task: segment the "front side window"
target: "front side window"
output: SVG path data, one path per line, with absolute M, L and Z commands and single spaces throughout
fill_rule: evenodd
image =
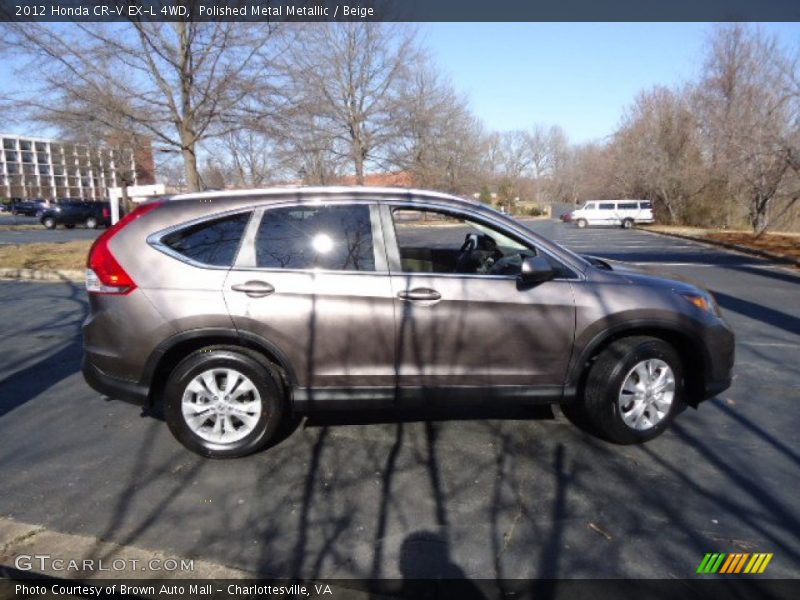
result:
M 367 205 L 340 205 L 322 206 L 300 205 L 302 206 L 276 208 L 265 211 L 256 236 L 256 265 L 262 268 L 295 269 L 317 269 L 352 271 L 375 271 L 375 265 L 370 210 Z
M 394 209 L 393 216 L 402 272 L 410 273 L 474 274 L 481 275 L 502 275 L 515 276 L 520 274 L 522 259 L 537 254 L 534 250 L 497 230 L 477 221 L 470 220 L 461 216 L 433 210 L 407 209 Z
M 250 216 L 247 212 L 202 222 L 168 234 L 161 239 L 161 243 L 168 247 L 175 252 L 191 260 L 205 265 L 229 267 L 233 264 L 241 239 Z
M 595 210 L 596 206 L 596 204 L 594 203 L 588 203 L 584 206 L 584 210 Z

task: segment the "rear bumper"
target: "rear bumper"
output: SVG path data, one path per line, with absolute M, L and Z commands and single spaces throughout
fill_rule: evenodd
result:
M 147 405 L 149 393 L 147 387 L 136 382 L 121 379 L 113 377 L 105 373 L 95 365 L 91 361 L 85 353 L 82 362 L 82 372 L 87 383 L 96 391 L 109 397 L 140 405 Z

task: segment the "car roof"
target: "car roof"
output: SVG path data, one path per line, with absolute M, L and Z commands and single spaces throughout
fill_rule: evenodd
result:
M 369 196 L 378 201 L 386 197 L 394 198 L 405 197 L 421 197 L 477 205 L 481 204 L 474 200 L 434 191 L 412 188 L 366 186 L 283 186 L 270 188 L 212 191 L 180 194 L 170 197 L 170 201 L 224 199 L 248 199 L 269 200 L 271 196 L 278 200 L 290 195 L 310 196 L 341 195 Z

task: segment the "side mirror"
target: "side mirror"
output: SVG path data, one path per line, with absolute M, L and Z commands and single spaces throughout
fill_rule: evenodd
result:
M 542 256 L 538 256 L 526 257 L 522 262 L 520 275 L 517 280 L 519 284 L 526 285 L 531 285 L 540 283 L 551 280 L 555 277 L 555 273 L 548 260 Z

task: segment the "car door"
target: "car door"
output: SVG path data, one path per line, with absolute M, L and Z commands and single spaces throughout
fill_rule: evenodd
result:
M 230 271 L 224 285 L 224 296 L 235 326 L 244 335 L 256 335 L 277 349 L 291 367 L 299 389 L 296 398 L 314 388 L 354 388 L 392 385 L 394 380 L 394 307 L 376 207 L 368 203 L 334 203 L 279 204 L 258 209 L 251 222 L 235 265 Z
M 573 343 L 575 312 L 569 270 L 561 271 L 560 278 L 524 289 L 518 286 L 519 262 L 513 252 L 535 254 L 538 250 L 516 238 L 510 241 L 493 225 L 480 220 L 477 216 L 435 206 L 423 208 L 413 205 L 394 204 L 382 206 L 382 220 L 397 316 L 397 378 L 399 386 L 444 388 L 466 386 L 525 386 L 551 392 L 563 383 Z M 503 240 L 503 258 L 495 260 L 492 267 L 495 272 L 470 272 L 471 266 L 459 266 L 468 235 L 480 235 L 487 231 L 493 241 Z M 508 260 L 499 270 L 500 260 Z M 481 261 L 487 251 L 480 250 Z

